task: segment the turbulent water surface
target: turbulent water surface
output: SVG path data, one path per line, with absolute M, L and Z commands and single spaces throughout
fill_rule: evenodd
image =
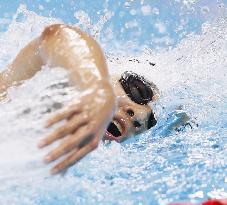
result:
M 66 73 L 61 69 L 50 69 L 46 67 L 32 79 L 27 81 L 21 86 L 10 88 L 7 100 L 0 103 L 0 196 L 0 205 L 24 205 L 109 204 L 120 204 L 124 205 L 139 204 L 167 204 L 174 201 L 187 201 L 198 202 L 209 197 L 227 198 L 227 113 L 227 87 L 226 83 L 227 63 L 227 19 L 218 17 L 215 22 L 204 24 L 202 34 L 188 36 L 172 50 L 155 52 L 148 49 L 136 56 L 119 56 L 111 54 L 107 55 L 110 72 L 119 74 L 126 70 L 132 70 L 144 75 L 158 86 L 161 92 L 160 98 L 153 106 L 158 122 L 155 128 L 122 144 L 113 143 L 108 146 L 101 144 L 99 148 L 73 167 L 63 176 L 51 177 L 48 173 L 49 166 L 44 166 L 41 160 L 47 150 L 39 151 L 36 146 L 38 140 L 51 131 L 43 129 L 43 123 L 53 112 L 68 103 L 74 98 L 78 97 L 76 90 L 68 84 Z M 22 8 L 15 16 L 7 31 L 0 34 L 0 63 L 3 71 L 5 66 L 30 39 L 38 35 L 46 25 L 56 22 L 61 22 L 60 20 L 41 17 Z M 189 124 L 176 130 L 166 132 L 166 127 L 176 110 L 181 110 L 189 116 Z M 20 21 L 20 15 L 25 16 Z

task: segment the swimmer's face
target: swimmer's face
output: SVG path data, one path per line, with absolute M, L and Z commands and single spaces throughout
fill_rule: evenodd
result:
M 123 88 L 122 83 L 119 81 L 120 77 L 118 76 L 114 76 L 111 78 L 116 97 L 117 97 L 118 107 L 113 118 L 113 121 L 110 123 L 103 139 L 114 140 L 118 142 L 121 142 L 132 136 L 134 136 L 149 129 L 154 126 L 155 126 L 156 122 L 153 112 L 152 108 L 148 105 L 145 97 L 145 102 L 139 97 L 143 98 L 147 95 L 152 95 L 147 97 L 153 102 L 157 96 L 157 94 L 147 92 L 146 88 L 141 85 L 135 86 L 135 88 L 140 90 L 133 90 L 133 96 L 128 93 L 127 89 Z

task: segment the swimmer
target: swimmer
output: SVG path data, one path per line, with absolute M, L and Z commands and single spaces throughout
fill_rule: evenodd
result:
M 153 110 L 151 108 L 148 103 L 156 100 L 159 94 L 156 86 L 152 83 L 146 80 L 144 77 L 130 71 L 126 71 L 120 76 L 113 76 L 111 79 L 115 95 L 117 96 L 118 107 L 116 111 L 112 121 L 109 125 L 105 134 L 104 139 L 113 140 L 121 142 L 132 136 L 134 136 L 149 129 L 154 126 L 157 122 L 154 116 Z
M 144 79 L 143 77 L 131 72 L 125 72 L 121 77 L 117 76 L 113 76 L 110 81 L 104 55 L 98 43 L 90 36 L 79 29 L 71 26 L 60 24 L 55 24 L 45 28 L 41 35 L 32 41 L 20 51 L 14 60 L 0 75 L 0 96 L 4 97 L 9 87 L 13 85 L 19 85 L 23 81 L 29 79 L 42 69 L 43 64 L 52 67 L 61 67 L 67 70 L 69 79 L 78 90 L 82 92 L 82 97 L 73 101 L 71 105 L 58 112 L 46 122 L 46 127 L 50 127 L 56 123 L 64 120 L 64 124 L 59 127 L 52 133 L 41 140 L 38 144 L 39 148 L 43 148 L 60 139 L 60 144 L 45 156 L 44 161 L 49 163 L 63 156 L 62 160 L 50 170 L 52 174 L 58 173 L 67 169 L 97 147 L 101 139 L 115 140 L 120 142 L 131 136 L 141 132 L 150 128 L 156 124 L 153 112 L 148 103 L 155 100 L 158 95 L 156 86 Z

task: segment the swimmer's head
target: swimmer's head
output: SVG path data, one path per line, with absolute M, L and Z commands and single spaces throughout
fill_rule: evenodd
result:
M 152 109 L 149 103 L 156 100 L 158 96 L 158 90 L 156 86 L 152 83 L 145 79 L 144 77 L 132 72 L 127 71 L 121 75 L 123 76 L 113 76 L 111 80 L 113 85 L 114 91 L 117 98 L 118 106 L 112 122 L 109 125 L 104 137 L 104 139 L 113 140 L 121 142 L 132 136 L 133 136 L 151 128 L 157 123 Z

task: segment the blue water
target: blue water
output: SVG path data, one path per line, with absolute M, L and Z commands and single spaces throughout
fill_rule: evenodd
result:
M 173 47 L 189 34 L 193 33 L 197 33 L 201 31 L 201 25 L 205 22 L 213 19 L 220 15 L 223 15 L 223 11 L 222 7 L 227 4 L 227 0 L 204 0 L 200 1 L 196 0 L 140 0 L 128 0 L 124 1 L 108 0 L 92 0 L 38 0 L 34 1 L 26 0 L 16 0 L 12 1 L 2 1 L 0 4 L 0 17 L 10 20 L 15 13 L 20 4 L 26 5 L 29 10 L 33 11 L 42 16 L 58 18 L 62 19 L 66 23 L 75 24 L 79 22 L 75 14 L 76 12 L 81 11 L 86 12 L 91 19 L 92 26 L 94 25 L 99 21 L 102 16 L 110 15 L 111 17 L 102 28 L 101 33 L 102 46 L 108 49 L 108 51 L 116 52 L 116 48 L 114 46 L 117 42 L 120 44 L 128 42 L 128 47 L 134 51 L 140 50 L 144 47 L 154 48 Z M 0 25 L 0 29 L 5 30 L 7 27 L 7 21 Z M 87 25 L 83 24 L 79 25 L 85 30 L 91 32 Z M 110 30 L 114 31 L 114 35 L 110 35 Z M 163 30 L 161 25 L 165 25 L 165 29 Z M 128 48 L 124 49 L 128 52 Z
M 46 25 L 61 21 L 79 25 L 96 37 L 104 48 L 107 56 L 110 72 L 119 74 L 126 70 L 132 70 L 144 75 L 155 83 L 161 91 L 160 99 L 152 105 L 159 123 L 152 129 L 121 144 L 113 143 L 106 145 L 100 144 L 99 148 L 73 167 L 63 176 L 50 177 L 47 173 L 47 168 L 37 160 L 40 156 L 38 150 L 34 149 L 37 137 L 42 137 L 46 132 L 41 125 L 50 114 L 45 110 L 51 109 L 54 113 L 53 104 L 69 101 L 72 95 L 71 90 L 67 88 L 62 88 L 58 91 L 49 89 L 54 85 L 65 80 L 60 71 L 45 69 L 22 86 L 12 88 L 9 92 L 11 101 L 0 103 L 0 131 L 1 135 L 0 156 L 0 205 L 31 205 L 118 204 L 127 205 L 136 204 L 163 205 L 176 201 L 189 201 L 197 203 L 210 197 L 219 198 L 227 198 L 227 93 L 226 77 L 227 69 L 227 26 L 225 1 L 199 1 L 146 1 L 142 4 L 137 1 L 129 1 L 125 6 L 125 1 L 94 1 L 90 2 L 84 1 L 59 1 L 36 1 L 32 4 L 28 1 L 14 1 L 14 3 L 2 2 L 0 7 L 5 20 L 1 23 L 0 44 L 0 62 L 2 69 L 30 39 L 39 34 Z M 23 6 L 17 9 L 20 3 L 27 3 L 27 9 Z M 149 14 L 149 7 L 142 7 L 149 5 L 153 14 Z M 67 92 L 66 96 L 62 98 L 61 92 Z M 179 32 L 174 31 L 176 27 L 182 28 Z M 136 19 L 137 24 L 133 23 L 125 24 Z M 155 62 L 156 66 L 151 66 L 148 62 Z M 79 19 L 73 18 L 75 11 Z M 157 22 L 156 28 L 151 27 Z M 92 22 L 89 26 L 89 18 Z

